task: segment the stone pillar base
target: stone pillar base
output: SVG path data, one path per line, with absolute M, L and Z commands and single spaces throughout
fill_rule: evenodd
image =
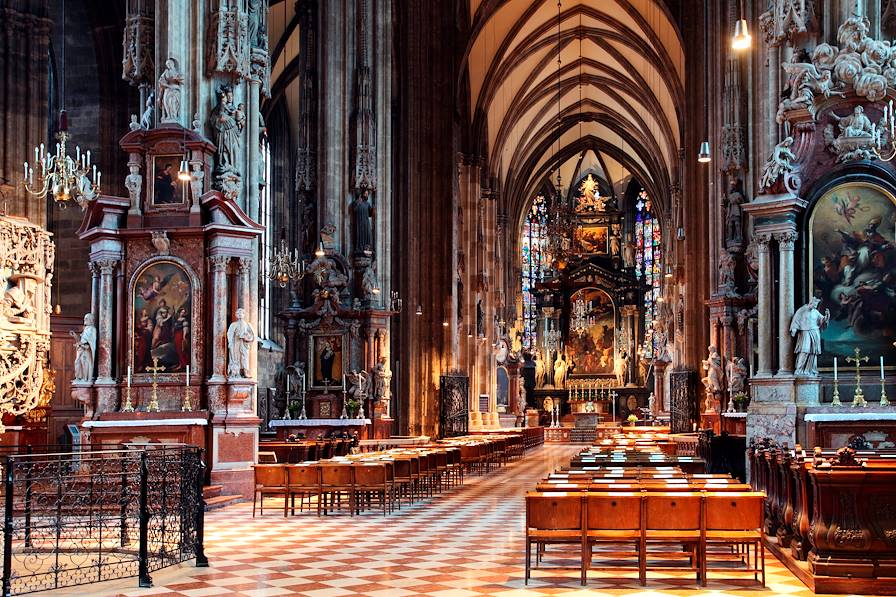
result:
M 758 440 L 765 437 L 769 437 L 775 440 L 780 445 L 786 444 L 792 448 L 796 442 L 797 405 L 793 403 L 775 402 L 765 402 L 757 401 L 754 397 L 749 406 L 746 426 L 747 428 L 747 440 L 748 446 L 751 440 Z
M 234 379 L 224 386 L 210 387 L 209 392 L 215 391 L 217 400 L 222 400 L 212 422 L 210 463 L 212 483 L 223 485 L 224 489 L 223 493 L 229 495 L 240 495 L 248 499 L 252 497 L 254 490 L 254 465 L 257 459 L 258 436 L 260 419 L 254 414 L 251 401 L 254 395 L 255 381 L 248 379 Z
M 77 382 L 73 382 L 71 388 L 71 394 L 72 398 L 75 402 L 79 402 L 83 404 L 85 408 L 84 414 L 85 418 L 90 419 L 95 415 L 96 393 L 92 385 L 88 384 L 81 385 Z

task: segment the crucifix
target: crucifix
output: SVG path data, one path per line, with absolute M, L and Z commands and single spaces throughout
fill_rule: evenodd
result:
M 869 356 L 860 357 L 861 350 L 858 346 L 854 350 L 855 357 L 847 357 L 846 359 L 847 363 L 855 363 L 855 374 L 856 384 L 852 406 L 855 407 L 859 406 L 866 407 L 867 403 L 863 395 L 863 391 L 861 387 L 861 375 L 860 368 L 862 362 L 869 362 Z
M 147 412 L 159 412 L 160 410 L 157 393 L 157 374 L 164 371 L 166 368 L 158 365 L 158 357 L 153 357 L 153 366 L 145 369 L 152 374 L 151 400 L 147 408 Z

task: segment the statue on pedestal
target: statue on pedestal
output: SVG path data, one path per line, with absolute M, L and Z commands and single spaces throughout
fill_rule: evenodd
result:
M 798 309 L 791 320 L 790 329 L 791 336 L 796 336 L 794 351 L 796 355 L 795 371 L 796 375 L 817 376 L 817 357 L 821 352 L 821 332 L 828 324 L 830 317 L 830 311 L 826 310 L 824 314 L 820 313 L 817 308 L 820 303 L 820 298 L 812 297 L 809 302 Z
M 373 246 L 372 233 L 372 218 L 375 213 L 369 198 L 370 190 L 365 188 L 361 192 L 352 203 L 351 207 L 353 230 L 353 244 L 354 254 L 359 255 L 371 255 Z
M 619 356 L 614 361 L 614 374 L 616 378 L 617 387 L 621 387 L 625 385 L 625 379 L 629 363 L 629 356 L 625 350 L 621 350 Z
M 255 333 L 251 325 L 245 319 L 245 312 L 244 308 L 237 308 L 236 313 L 237 320 L 230 324 L 227 331 L 228 351 L 228 365 L 227 372 L 229 377 L 239 377 L 252 378 L 249 358 L 251 345 L 256 341 Z
M 217 149 L 215 173 L 219 176 L 226 173 L 239 173 L 238 169 L 240 137 L 245 121 L 245 117 L 243 105 L 233 106 L 233 87 L 227 84 L 220 87 L 217 92 L 218 102 L 211 112 L 209 118 L 209 124 L 213 131 L 213 140 Z
M 721 358 L 715 346 L 708 346 L 708 357 L 702 361 L 703 368 L 707 375 L 701 380 L 704 385 L 706 397 L 705 402 L 705 412 L 710 413 L 716 412 L 716 398 L 723 390 L 723 380 L 724 374 L 721 362 Z
M 94 363 L 96 354 L 97 334 L 92 313 L 87 313 L 84 317 L 84 324 L 80 335 L 73 331 L 68 332 L 76 341 L 76 355 L 74 363 L 74 380 L 88 382 L 92 380 L 93 376 Z
M 740 393 L 744 393 L 748 370 L 745 360 L 741 357 L 736 357 L 729 360 L 726 367 L 728 383 L 729 399 Z
M 184 76 L 178 69 L 177 61 L 173 58 L 169 57 L 165 62 L 166 67 L 160 76 L 158 83 L 159 89 L 161 112 L 160 123 L 177 123 L 180 115 L 182 89 L 184 81 Z
M 535 388 L 543 388 L 546 380 L 546 369 L 544 360 L 540 350 L 536 350 L 534 359 L 535 369 Z
M 774 147 L 770 157 L 763 166 L 760 182 L 760 191 L 773 191 L 778 185 L 779 180 L 783 177 L 793 172 L 793 167 L 792 162 L 796 160 L 795 154 L 791 151 L 794 141 L 793 136 L 788 136 Z
M 554 373 L 553 378 L 555 389 L 564 389 L 567 375 L 568 366 L 561 352 L 558 352 L 554 365 Z
M 725 229 L 726 247 L 741 249 L 743 240 L 743 212 L 742 205 L 746 200 L 740 189 L 741 185 L 739 179 L 732 177 L 729 181 L 729 188 L 728 193 L 724 196 L 725 218 Z

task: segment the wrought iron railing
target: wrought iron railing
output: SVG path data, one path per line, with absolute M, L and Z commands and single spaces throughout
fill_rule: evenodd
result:
M 203 451 L 197 447 L 180 445 L 147 445 L 125 449 L 51 453 L 35 450 L 29 454 L 8 454 L 2 457 L 2 494 L 4 506 L 2 592 L 3 597 L 136 576 L 141 587 L 151 587 L 151 571 L 196 558 L 196 566 L 208 566 L 203 547 L 204 504 L 202 490 L 204 475 Z

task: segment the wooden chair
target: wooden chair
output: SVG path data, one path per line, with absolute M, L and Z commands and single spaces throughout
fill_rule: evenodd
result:
M 746 568 L 739 570 L 745 572 L 753 572 L 755 580 L 759 580 L 756 576 L 761 573 L 761 585 L 765 587 L 765 556 L 763 539 L 764 511 L 765 496 L 762 492 L 728 493 L 713 492 L 705 494 L 704 509 L 704 538 L 702 545 L 703 576 L 701 584 L 706 585 L 708 571 L 707 548 L 713 545 L 744 547 L 746 556 Z M 753 566 L 751 568 L 749 550 L 752 545 L 754 552 Z
M 272 451 L 258 451 L 258 464 L 277 464 L 278 462 L 276 452 Z
M 593 555 L 593 546 L 597 544 L 612 545 L 628 545 L 632 548 L 628 551 L 602 551 L 601 556 L 607 556 L 635 558 L 637 562 L 636 567 L 640 574 L 644 552 L 639 549 L 643 530 L 642 502 L 644 498 L 641 494 L 633 492 L 592 492 L 585 495 L 585 523 L 584 534 L 586 560 L 585 565 L 586 570 L 590 568 Z
M 319 502 L 323 502 L 323 509 L 325 516 L 328 512 L 328 506 L 327 502 L 329 497 L 329 509 L 336 508 L 341 509 L 343 496 L 347 496 L 350 513 L 353 517 L 355 509 L 355 495 L 354 472 L 352 464 L 346 463 L 342 464 L 320 463 L 320 486 L 321 490 Z
M 696 571 L 698 582 L 700 579 L 701 569 L 699 560 L 702 531 L 702 496 L 698 493 L 655 492 L 645 494 L 644 507 L 644 530 L 641 536 L 641 547 L 642 557 L 640 571 L 641 584 L 646 584 L 648 545 L 683 545 L 687 551 L 662 551 L 663 557 L 685 555 L 689 557 L 691 568 Z
M 360 514 L 362 506 L 365 502 L 369 504 L 369 498 L 372 494 L 378 496 L 384 517 L 391 511 L 394 488 L 390 473 L 390 467 L 385 463 L 372 463 L 353 463 L 354 473 L 356 513 Z
M 536 549 L 536 568 L 541 560 L 542 548 L 548 544 L 578 544 L 580 548 L 580 565 L 581 583 L 585 585 L 585 576 L 583 528 L 583 493 L 549 492 L 529 492 L 526 496 L 526 549 L 525 584 L 528 584 L 531 568 L 531 549 L 534 542 Z
M 448 470 L 449 488 L 453 482 L 456 485 L 463 485 L 464 477 L 464 465 L 462 461 L 462 452 L 460 448 L 452 447 L 447 450 L 448 454 Z
M 283 512 L 285 517 L 287 513 L 287 507 L 286 470 L 285 465 L 279 464 L 258 464 L 254 466 L 255 490 L 253 497 L 253 518 L 255 517 L 256 505 L 256 500 L 259 500 L 260 510 L 260 515 L 263 516 L 263 502 L 265 495 L 283 496 L 284 500 L 284 507 Z
M 300 495 L 300 512 L 304 510 L 304 501 L 307 496 L 310 508 L 311 497 L 317 497 L 317 512 L 320 516 L 321 500 L 320 466 L 311 464 L 292 464 L 287 466 L 287 488 L 291 506 L 291 513 L 295 515 L 295 508 L 294 499 L 296 495 Z

